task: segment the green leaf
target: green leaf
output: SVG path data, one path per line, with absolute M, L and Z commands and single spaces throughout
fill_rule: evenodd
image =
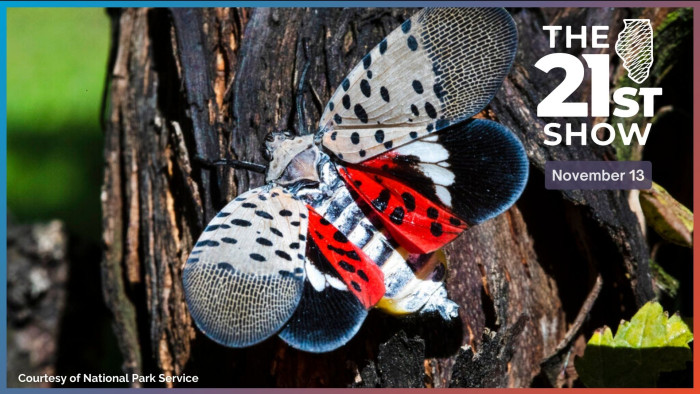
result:
M 640 190 L 640 204 L 648 224 L 662 237 L 666 240 L 685 247 L 692 247 L 694 222 L 693 219 L 693 213 L 687 208 L 675 199 L 663 188 L 656 183 L 652 183 L 652 188 L 648 190 Z
M 606 326 L 596 331 L 588 342 L 584 356 L 576 359 L 575 366 L 581 380 L 587 387 L 655 387 L 660 372 L 686 369 L 686 362 L 692 361 L 692 353 L 688 344 L 694 337 L 688 325 L 675 313 L 670 319 L 658 302 L 648 302 L 632 318 L 630 322 L 621 322 L 614 337 L 610 328 Z

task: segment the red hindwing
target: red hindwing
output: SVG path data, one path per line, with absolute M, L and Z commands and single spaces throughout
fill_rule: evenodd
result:
M 309 214 L 309 235 L 319 248 L 328 261 L 338 273 L 348 288 L 362 303 L 367 308 L 374 306 L 383 296 L 385 292 L 383 273 L 379 267 L 357 246 L 351 242 L 332 224 L 315 211 L 312 207 L 308 206 Z
M 405 184 L 392 178 L 375 173 L 366 172 L 356 167 L 339 168 L 339 172 L 348 186 L 362 198 L 378 215 L 382 223 L 393 238 L 409 252 L 423 254 L 432 252 L 440 248 L 454 239 L 468 226 L 445 208 L 435 203 Z M 370 162 L 383 160 L 381 155 L 362 164 L 373 167 L 378 164 Z

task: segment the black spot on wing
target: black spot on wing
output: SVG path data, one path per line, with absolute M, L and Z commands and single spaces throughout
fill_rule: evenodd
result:
M 419 111 L 416 105 L 415 104 L 411 104 L 411 110 L 414 115 L 417 116 L 419 115 Z
M 269 240 L 267 239 L 262 237 L 258 237 L 256 240 L 257 243 L 264 246 L 271 246 L 274 244 Z
M 354 106 L 354 110 L 355 114 L 362 123 L 366 123 L 368 122 L 368 118 L 367 114 L 365 110 L 359 103 Z
M 420 81 L 416 80 L 415 80 L 412 82 L 412 86 L 415 92 L 419 94 L 422 94 L 424 91 L 423 87 Z
M 366 282 L 369 282 L 369 278 L 368 277 L 364 271 L 360 269 L 360 270 L 357 271 L 357 275 L 363 280 Z
M 411 212 L 415 209 L 416 205 L 415 204 L 415 200 L 414 196 L 410 193 L 409 192 L 406 192 L 402 193 L 402 198 L 404 202 L 404 205 L 409 212 Z
M 364 69 L 367 70 L 370 66 L 372 62 L 371 53 L 369 53 L 362 59 Z
M 217 224 L 213 225 L 210 225 L 205 228 L 204 232 L 209 232 L 214 231 L 220 228 L 227 229 L 231 228 L 230 227 L 229 225 L 225 224 Z
M 359 284 L 356 282 L 355 281 L 351 281 L 351 284 L 354 289 L 359 292 L 361 292 L 361 288 Z
M 380 94 L 382 98 L 385 102 L 389 102 L 390 100 L 390 96 L 388 90 L 385 88 L 387 87 L 382 86 L 380 89 Z
M 258 210 L 254 212 L 256 213 L 255 214 L 260 217 L 266 219 L 273 219 L 273 216 L 266 212 L 264 211 Z
M 425 108 L 426 112 L 430 118 L 435 119 L 437 116 L 437 112 L 433 105 L 431 103 L 427 102 L 425 104 Z
M 439 213 L 437 209 L 433 207 L 429 207 L 427 210 L 427 214 L 428 218 L 433 219 L 437 219 Z
M 360 89 L 364 96 L 369 98 L 371 95 L 371 88 L 369 82 L 365 79 L 363 79 L 360 84 Z
M 384 132 L 384 131 L 380 129 L 375 132 L 375 139 L 378 143 L 382 143 L 383 142 L 385 137 Z
M 359 255 L 354 250 L 350 250 L 346 252 L 346 256 L 351 259 L 353 260 L 360 261 L 361 259 Z
M 284 235 L 282 232 L 277 229 L 271 226 L 270 231 L 271 232 L 276 235 L 280 237 L 283 237 Z
M 410 138 L 414 139 L 418 137 L 418 136 L 417 132 L 413 131 L 412 130 L 409 134 Z
M 243 207 L 246 208 L 256 208 L 257 206 L 256 204 L 248 202 L 246 202 L 240 205 Z
M 372 205 L 378 210 L 382 212 L 387 208 L 388 202 L 390 198 L 390 191 L 387 189 L 383 189 L 375 200 L 372 201 Z
M 340 243 L 347 243 L 348 241 L 347 237 L 342 233 L 340 231 L 336 231 L 333 236 L 334 240 L 335 240 Z
M 286 260 L 291 261 L 292 259 L 290 255 L 285 252 L 280 250 L 276 250 L 275 253 L 278 256 Z
M 225 243 L 232 244 L 236 244 L 237 242 L 237 240 L 233 238 L 229 237 L 225 237 L 221 238 L 221 241 Z
M 344 91 L 347 91 L 349 89 L 350 85 L 349 79 L 345 78 L 342 83 L 341 85 Z
M 346 271 L 351 272 L 355 272 L 355 267 L 349 263 L 343 260 L 340 260 L 338 264 L 340 267 Z
M 346 253 L 345 249 L 337 248 L 331 244 L 327 244 L 327 249 L 332 251 L 341 256 L 344 256 Z
M 403 33 L 407 33 L 410 31 L 411 27 L 411 21 L 412 20 L 408 19 L 401 25 L 401 28 Z
M 230 213 L 228 212 L 221 211 L 215 216 L 220 218 L 222 217 L 226 217 L 230 215 Z
M 416 51 L 418 47 L 418 45 L 417 41 L 413 35 L 412 35 L 408 37 L 407 42 L 408 47 L 413 51 Z
M 356 145 L 359 144 L 360 140 L 360 138 L 359 133 L 355 132 L 353 132 L 350 137 L 351 142 Z
M 197 242 L 194 247 L 205 247 L 203 246 L 214 247 L 219 246 L 219 242 L 212 240 L 203 240 L 198 242 Z
M 455 217 L 450 217 L 449 220 L 450 224 L 452 224 L 454 226 L 459 226 L 463 223 L 460 220 Z
M 387 46 L 387 42 L 386 38 L 382 40 L 379 45 L 379 51 L 382 55 L 386 52 Z
M 263 256 L 259 254 L 255 253 L 252 253 L 248 256 L 253 260 L 261 262 L 266 261 L 266 258 Z
M 399 207 L 396 207 L 392 212 L 389 217 L 392 222 L 400 226 L 403 222 L 404 216 L 404 212 L 403 208 Z
M 339 114 L 336 113 L 333 118 L 337 125 L 342 124 L 342 119 Z
M 251 226 L 252 223 L 249 221 L 241 219 L 233 219 L 231 222 L 231 224 L 238 226 L 244 227 L 248 227 Z
M 431 225 L 430 230 L 432 235 L 436 237 L 438 237 L 442 235 L 443 234 L 443 230 L 441 224 L 437 222 L 432 222 Z
M 393 141 L 386 141 L 384 144 L 385 149 L 389 150 L 390 149 L 393 147 Z
M 342 102 L 343 106 L 345 109 L 349 109 L 351 105 L 351 103 L 349 95 L 348 96 L 347 94 L 342 97 Z
M 279 213 L 281 216 L 286 217 L 292 216 L 293 213 L 290 211 L 286 209 L 282 209 Z

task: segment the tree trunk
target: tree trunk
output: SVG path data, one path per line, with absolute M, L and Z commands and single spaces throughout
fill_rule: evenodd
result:
M 7 332 L 7 387 L 51 387 L 49 382 L 31 383 L 19 379 L 20 373 L 28 376 L 37 375 L 56 375 L 59 356 L 60 324 L 65 312 L 66 306 L 69 271 L 68 250 L 68 235 L 62 222 L 56 220 L 46 223 L 39 223 L 31 225 L 17 225 L 11 218 L 8 220 L 7 255 L 9 263 L 7 267 L 7 305 L 8 309 Z
M 531 162 L 530 182 L 517 206 L 491 221 L 472 228 L 447 248 L 451 266 L 447 286 L 450 297 L 460 305 L 461 324 L 446 328 L 441 320 L 415 316 L 397 319 L 373 311 L 358 335 L 346 346 L 325 355 L 297 352 L 275 337 L 251 348 L 231 349 L 216 345 L 195 328 L 184 301 L 181 277 L 183 264 L 199 234 L 217 211 L 238 194 L 264 183 L 263 175 L 227 168 L 208 169 L 197 164 L 195 156 L 210 160 L 226 157 L 262 163 L 261 142 L 267 132 L 295 126 L 295 90 L 305 59 L 303 41 L 308 40 L 311 63 L 306 84 L 306 127 L 313 130 L 327 101 L 348 71 L 376 44 L 416 10 L 402 9 L 270 9 L 176 9 L 112 9 L 113 39 L 106 112 L 105 175 L 102 195 L 105 251 L 102 267 L 105 299 L 112 312 L 126 372 L 199 375 L 199 386 L 287 387 L 292 386 L 394 386 L 419 387 L 476 386 L 529 387 L 538 375 L 557 376 L 565 365 L 583 318 L 591 307 L 582 308 L 590 292 L 593 300 L 600 289 L 596 277 L 618 286 L 605 287 L 600 296 L 616 301 L 594 308 L 591 325 L 634 308 L 654 296 L 648 264 L 649 254 L 639 222 L 629 207 L 626 192 L 544 191 L 542 172 L 545 160 L 583 159 L 598 160 L 615 156 L 612 150 L 577 147 L 550 147 L 543 144 L 542 121 L 536 117 L 536 104 L 560 82 L 534 70 L 533 63 L 551 50 L 540 27 L 554 20 L 595 20 L 597 25 L 620 20 L 631 12 L 623 9 L 511 10 L 521 37 L 515 66 L 491 105 L 480 116 L 496 119 L 513 130 L 524 143 Z M 534 384 L 558 384 L 555 379 L 537 380 Z

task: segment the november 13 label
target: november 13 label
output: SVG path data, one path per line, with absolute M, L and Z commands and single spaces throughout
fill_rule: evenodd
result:
M 545 188 L 552 190 L 570 190 L 574 189 L 595 190 L 612 190 L 649 189 L 652 185 L 651 175 L 652 169 L 651 162 L 647 161 L 547 161 L 545 165 Z

